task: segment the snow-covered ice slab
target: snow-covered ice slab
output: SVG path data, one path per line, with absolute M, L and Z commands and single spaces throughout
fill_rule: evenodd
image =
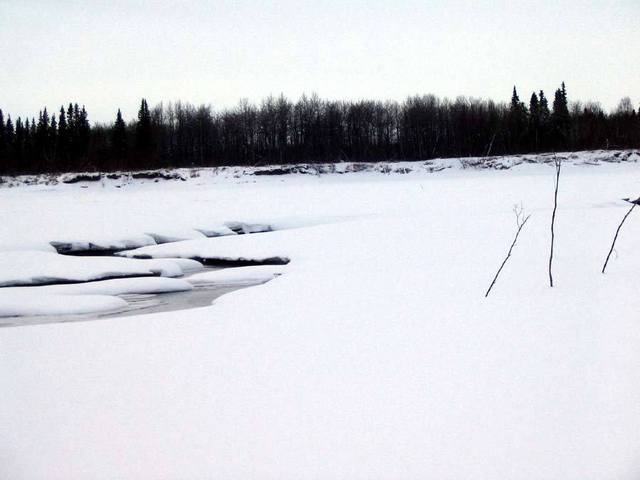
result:
M 237 235 L 237 232 L 234 231 L 226 225 L 220 225 L 216 226 L 200 227 L 195 229 L 207 237 L 214 237 L 230 235 Z
M 115 296 L 101 295 L 69 295 L 43 294 L 35 295 L 31 293 L 14 293 L 10 296 L 0 293 L 0 319 L 4 317 L 36 316 L 53 315 L 76 315 L 92 313 L 99 313 L 113 311 L 127 307 L 127 302 Z
M 245 234 L 258 233 L 271 232 L 273 229 L 271 225 L 267 224 L 255 224 L 240 222 L 228 222 L 224 225 L 234 232 L 239 233 Z
M 0 287 L 28 285 L 42 285 L 60 283 L 69 283 L 84 282 L 114 278 L 141 276 L 153 276 L 176 277 L 183 275 L 185 270 L 194 270 L 201 266 L 197 261 L 184 259 L 134 260 L 116 257 L 75 257 L 40 251 L 12 251 L 8 252 L 0 252 Z
M 205 238 L 206 236 L 200 231 L 192 229 L 164 229 L 153 232 L 149 232 L 145 233 L 155 241 L 158 244 L 170 243 L 187 240 Z
M 183 279 L 160 277 L 132 277 L 82 283 L 49 285 L 28 287 L 7 287 L 0 289 L 0 295 L 25 294 L 88 295 L 115 295 L 138 294 L 151 294 L 186 291 L 193 289 L 192 283 Z
M 115 296 L 131 294 L 152 294 L 188 291 L 194 288 L 189 282 L 180 279 L 156 277 L 147 278 L 126 278 L 76 284 L 23 287 L 8 287 L 0 289 L 0 317 L 51 315 L 75 315 L 93 313 L 100 313 L 127 308 L 127 302 Z
M 282 238 L 290 238 L 292 234 L 287 232 L 273 232 L 267 235 L 252 235 L 226 236 L 179 242 L 167 244 L 150 246 L 118 253 L 118 256 L 143 259 L 178 258 L 196 259 L 204 263 L 264 264 L 285 264 L 289 262 L 289 258 L 280 242 Z
M 284 273 L 286 267 L 283 265 L 255 265 L 241 267 L 231 268 L 195 274 L 188 278 L 188 282 L 194 284 L 209 284 L 209 283 L 226 285 L 243 284 L 250 284 L 268 281 Z
M 51 246 L 59 253 L 66 253 L 70 254 L 79 253 L 84 253 L 88 254 L 92 253 L 109 252 L 131 249 L 156 244 L 156 241 L 150 235 L 137 235 L 132 237 L 124 239 L 96 239 L 88 240 L 84 239 L 72 240 L 54 240 L 50 242 Z
M 65 254 L 86 255 L 106 253 L 111 254 L 119 251 L 128 250 L 159 244 L 172 243 L 182 241 L 231 235 L 269 232 L 274 229 L 270 224 L 237 222 L 234 221 L 208 227 L 196 228 L 161 228 L 131 237 L 119 239 L 84 239 L 54 240 L 48 243 L 59 253 Z M 43 248 L 34 248 L 38 251 Z M 0 245 L 0 251 L 4 250 Z

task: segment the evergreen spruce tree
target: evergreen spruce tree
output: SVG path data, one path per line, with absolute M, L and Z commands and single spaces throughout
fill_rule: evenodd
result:
M 136 160 L 137 166 L 145 166 L 149 165 L 151 161 L 153 144 L 152 137 L 152 129 L 151 116 L 146 99 L 142 99 L 140 108 L 138 114 L 138 121 L 136 125 Z
M 14 166 L 18 172 L 22 171 L 23 167 L 22 163 L 24 159 L 24 149 L 25 135 L 24 133 L 25 129 L 22 120 L 19 116 L 16 122 L 15 130 L 14 153 Z
M 0 108 L 0 173 L 5 173 L 8 169 L 8 158 L 7 143 L 5 129 L 5 125 L 4 116 L 2 111 Z
M 38 154 L 36 142 L 37 137 L 36 122 L 34 117 L 31 118 L 31 123 L 29 127 L 29 140 L 28 151 L 27 156 L 29 164 L 29 168 L 31 171 L 38 172 L 39 164 L 38 166 L 37 157 Z
M 26 118 L 25 123 L 24 137 L 25 139 L 25 147 L 26 145 L 27 147 L 30 142 L 30 135 L 31 131 L 30 126 L 30 122 L 28 118 Z
M 526 120 L 527 114 L 528 114 L 526 105 L 522 102 L 521 102 L 517 93 L 516 87 L 514 85 L 513 91 L 510 108 L 511 113 L 517 115 L 520 120 Z
M 520 100 L 518 95 L 517 92 L 516 86 L 514 86 L 513 89 L 511 101 L 511 109 L 517 109 L 520 103 Z
M 77 162 L 78 152 L 77 119 L 74 114 L 73 104 L 69 103 L 66 116 L 67 126 L 67 138 L 68 160 L 68 167 L 70 170 L 74 170 Z
M 136 145 L 143 150 L 149 147 L 151 139 L 151 116 L 146 99 L 142 99 L 140 108 L 138 114 L 138 122 L 136 126 Z
M 81 159 L 85 161 L 88 159 L 89 154 L 90 132 L 90 125 L 88 119 L 88 115 L 84 106 L 79 110 L 77 103 L 74 107 L 74 116 L 77 112 L 78 145 L 79 150 L 78 153 Z
M 65 170 L 69 168 L 69 140 L 68 136 L 69 134 L 65 111 L 64 107 L 61 107 L 59 112 L 58 123 L 57 148 L 57 159 L 61 170 Z
M 510 147 L 513 152 L 521 151 L 523 148 L 522 140 L 525 135 L 528 119 L 528 113 L 525 104 L 521 102 L 517 93 L 516 87 L 514 85 L 509 112 L 509 140 Z
M 539 95 L 539 117 L 542 125 L 546 124 L 549 120 L 550 114 L 548 103 L 548 101 L 543 91 L 544 90 L 540 90 Z
M 530 105 L 529 110 L 530 114 L 529 119 L 529 128 L 531 140 L 531 148 L 535 151 L 539 150 L 540 123 L 541 125 L 540 112 L 540 103 L 538 97 L 535 92 L 533 92 L 530 99 Z
M 44 111 L 40 111 L 36 131 L 36 153 L 37 157 L 36 160 L 39 168 L 46 168 L 49 161 L 49 117 L 46 107 Z
M 15 134 L 14 127 L 10 115 L 8 115 L 4 130 L 5 144 L 5 157 L 4 164 L 8 170 L 13 170 L 13 158 L 14 154 Z
M 550 112 L 548 102 L 543 90 L 540 90 L 538 95 L 539 101 L 539 126 L 538 141 L 539 149 L 544 150 L 549 149 Z
M 0 108 L 0 174 L 5 173 L 10 169 L 8 165 L 10 161 L 7 143 L 7 138 L 4 117 L 2 110 Z
M 535 92 L 533 92 L 530 99 L 530 104 L 529 109 L 531 118 L 536 120 L 537 121 L 539 120 L 540 110 L 538 97 Z
M 60 170 L 60 167 L 57 163 L 57 145 L 58 127 L 56 117 L 54 113 L 51 118 L 50 127 L 48 133 L 48 148 L 49 160 L 54 169 Z
M 112 150 L 115 163 L 121 169 L 126 167 L 127 148 L 126 125 L 122 117 L 121 110 L 118 108 L 116 120 L 112 129 L 111 135 L 112 139 Z
M 6 140 L 5 133 L 5 124 L 4 117 L 2 109 L 0 109 L 0 151 L 1 153 L 5 145 Z
M 5 127 L 5 135 L 6 141 L 8 146 L 11 146 L 14 140 L 14 135 L 15 133 L 13 124 L 11 118 L 9 114 Z
M 551 117 L 554 133 L 554 143 L 557 148 L 566 148 L 568 145 L 569 136 L 570 118 L 566 89 L 564 82 L 562 82 L 561 88 L 556 90 L 553 105 L 553 111 Z
M 74 127 L 75 127 L 74 116 L 74 111 L 73 106 L 70 102 L 67 109 L 67 116 L 66 114 L 67 119 L 67 123 L 68 125 L 69 131 L 73 131 Z

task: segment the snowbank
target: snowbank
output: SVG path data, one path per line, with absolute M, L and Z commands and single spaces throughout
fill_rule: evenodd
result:
M 83 173 L 67 173 L 56 176 L 48 174 L 38 175 L 24 175 L 16 177 L 0 176 L 0 188 L 12 188 L 20 186 L 59 185 L 64 188 L 87 188 L 91 186 L 123 188 L 137 187 L 143 185 L 148 186 L 158 182 L 167 183 L 186 182 L 200 184 L 204 181 L 217 180 L 241 180 L 253 177 L 307 176 L 358 174 L 410 175 L 439 173 L 451 169 L 504 170 L 528 164 L 543 164 L 552 162 L 555 155 L 568 164 L 597 166 L 609 163 L 637 163 L 640 159 L 640 150 L 600 150 L 577 152 L 565 152 L 483 157 L 441 158 L 419 161 L 346 162 L 321 164 L 275 165 L 256 167 L 219 167 L 145 171 L 141 172 Z

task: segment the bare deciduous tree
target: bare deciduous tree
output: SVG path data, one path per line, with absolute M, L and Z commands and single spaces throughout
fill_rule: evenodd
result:
M 554 230 L 556 213 L 557 209 L 557 201 L 559 180 L 561 168 L 561 160 L 556 156 L 554 156 L 554 163 L 556 175 L 555 178 L 554 205 L 551 221 L 551 240 L 549 261 L 548 268 L 548 272 L 550 284 L 550 287 L 553 287 L 552 264 L 553 260 L 554 248 L 555 235 Z
M 623 199 L 633 204 L 624 216 L 617 228 L 609 251 L 603 266 L 601 273 L 605 273 L 606 268 L 611 255 L 613 251 L 620 231 L 622 226 L 627 218 L 638 204 L 640 204 L 640 197 L 635 200 Z
M 516 233 L 507 254 L 495 275 L 490 285 L 485 294 L 485 298 L 488 297 L 491 290 L 495 284 L 497 280 L 499 275 L 510 257 L 515 246 L 521 231 L 524 226 L 530 217 L 530 215 L 525 216 L 524 207 L 515 205 L 513 210 L 516 217 L 516 222 L 517 228 Z

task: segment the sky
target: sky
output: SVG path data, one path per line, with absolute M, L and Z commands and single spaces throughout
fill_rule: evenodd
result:
M 640 0 L 519 0 L 515 1 L 407 0 L 186 1 L 170 0 L 0 0 L 0 108 L 14 116 L 37 116 L 39 109 L 58 110 L 60 105 L 75 102 L 86 105 L 91 121 L 112 121 L 120 107 L 126 120 L 135 117 L 142 96 L 151 104 L 177 100 L 210 104 L 215 108 L 234 107 L 242 97 L 257 102 L 271 94 L 297 98 L 304 92 L 331 99 L 403 99 L 409 95 L 427 93 L 452 98 L 462 95 L 508 102 L 515 84 L 522 100 L 528 101 L 532 91 L 545 90 L 549 98 L 564 80 L 570 100 L 599 101 L 605 109 L 614 108 L 622 97 L 630 96 L 636 109 L 640 103 Z

